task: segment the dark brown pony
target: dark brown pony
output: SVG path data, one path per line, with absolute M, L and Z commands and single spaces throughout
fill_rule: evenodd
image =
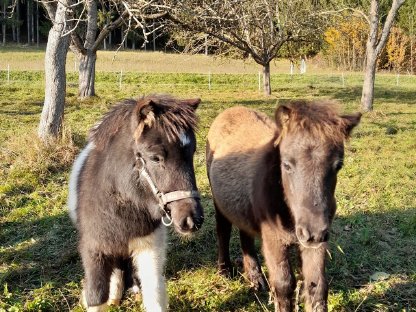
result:
M 193 157 L 196 147 L 194 131 L 197 121 L 195 112 L 200 100 L 179 100 L 166 96 L 155 95 L 136 100 L 128 100 L 118 105 L 105 116 L 100 123 L 91 130 L 88 144 L 75 162 L 71 173 L 68 205 L 71 218 L 79 231 L 79 248 L 85 272 L 84 297 L 88 311 L 103 311 L 107 304 L 118 304 L 122 296 L 124 270 L 128 264 L 134 268 L 130 270 L 137 273 L 136 279 L 140 279 L 145 309 L 149 312 L 165 311 L 167 307 L 167 299 L 163 274 L 166 250 L 165 239 L 165 224 L 173 223 L 176 230 L 183 235 L 199 229 L 203 221 L 203 212 L 198 195 L 193 164 Z
M 352 129 L 359 123 L 361 114 L 339 116 L 332 104 L 298 101 L 277 107 L 274 122 L 262 113 L 242 107 L 236 107 L 228 109 L 219 115 L 213 123 L 208 134 L 207 155 L 207 170 L 213 196 L 216 213 L 216 223 L 218 239 L 218 264 L 221 272 L 228 273 L 232 270 L 229 252 L 229 243 L 232 224 L 239 228 L 245 273 L 255 288 L 264 288 L 265 284 L 259 264 L 254 245 L 254 236 L 260 236 L 262 240 L 262 247 L 269 273 L 269 283 L 274 299 L 276 311 L 286 312 L 292 310 L 292 298 L 296 283 L 289 261 L 288 248 L 292 245 L 298 245 L 301 258 L 307 311 L 327 311 L 328 284 L 325 275 L 325 257 L 330 228 L 336 209 L 336 204 L 334 194 L 338 172 L 343 165 L 344 151 L 344 142 L 349 136 Z

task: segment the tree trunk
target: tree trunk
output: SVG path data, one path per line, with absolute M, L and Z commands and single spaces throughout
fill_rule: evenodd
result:
M 16 27 L 14 22 L 13 21 L 12 28 L 12 38 L 13 42 L 16 42 Z
M 7 5 L 6 1 L 3 1 L 3 9 L 2 16 L 3 14 L 2 29 L 2 41 L 3 45 L 6 45 L 6 9 Z
M 39 2 L 37 2 L 36 7 L 36 39 L 37 47 L 39 47 L 39 42 L 40 44 L 39 39 Z
M 18 44 L 20 44 L 20 12 L 20 1 L 18 0 L 16 2 L 16 18 L 17 22 L 16 29 L 16 39 Z
M 379 0 L 371 0 L 369 19 L 370 25 L 370 30 L 366 47 L 366 63 L 364 81 L 361 102 L 362 109 L 367 112 L 372 110 L 373 108 L 374 85 L 377 60 L 381 52 L 385 46 L 393 23 L 399 9 L 405 0 L 394 0 L 385 21 L 381 31 L 381 35 L 379 37 Z
M 34 22 L 34 10 L 35 10 L 34 6 L 34 2 L 32 2 L 31 13 L 31 34 L 32 36 L 31 41 L 33 45 L 35 43 L 35 39 Z
M 79 97 L 83 98 L 91 96 L 95 96 L 95 65 L 97 56 L 95 51 L 88 51 L 87 55 L 82 55 L 79 60 L 80 61 L 79 70 L 79 94 L 78 92 Z
M 364 76 L 364 81 L 363 85 L 361 102 L 362 110 L 366 112 L 373 110 L 374 88 L 377 58 L 375 54 L 369 55 L 367 53 L 367 61 Z
M 28 45 L 30 45 L 30 41 L 31 37 L 30 30 L 31 29 L 30 26 L 30 1 L 28 0 L 27 1 L 26 5 L 27 5 L 26 9 L 28 10 L 26 10 L 27 16 L 27 41 Z
M 63 120 L 66 91 L 66 71 L 65 66 L 70 37 L 61 35 L 66 31 L 64 22 L 68 19 L 67 7 L 69 6 L 68 0 L 62 0 L 58 2 L 53 26 L 49 32 L 47 46 L 45 56 L 45 99 L 38 131 L 38 135 L 43 142 L 46 143 L 58 138 L 61 130 Z
M 84 46 L 84 52 L 79 55 L 79 91 L 78 93 L 79 97 L 83 98 L 91 96 L 95 96 L 95 65 L 97 56 L 96 51 L 95 42 L 97 33 L 97 21 L 98 15 L 97 4 L 96 0 L 87 0 L 87 27 Z
M 267 63 L 263 65 L 263 81 L 264 93 L 266 96 L 270 96 L 271 94 L 270 77 L 270 63 Z

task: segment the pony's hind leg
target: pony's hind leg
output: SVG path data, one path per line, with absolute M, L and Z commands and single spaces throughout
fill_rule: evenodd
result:
M 133 252 L 133 264 L 137 267 L 136 271 L 141 283 L 142 296 L 144 308 L 148 312 L 162 312 L 166 311 L 168 302 L 167 297 L 165 281 L 163 274 L 165 264 L 166 252 L 166 232 L 165 227 L 161 227 L 158 228 L 151 234 L 145 237 L 137 239 L 137 248 Z
M 216 227 L 218 243 L 218 266 L 220 274 L 232 276 L 234 275 L 232 264 L 230 258 L 229 249 L 229 245 L 231 234 L 232 225 L 219 210 L 216 205 L 214 200 L 216 223 Z
M 244 271 L 253 288 L 256 290 L 266 290 L 266 283 L 264 278 L 260 267 L 259 262 L 255 248 L 254 238 L 249 235 L 244 231 L 240 230 L 240 241 L 243 254 L 243 259 Z
M 85 281 L 83 294 L 87 311 L 105 311 L 109 294 L 110 278 L 113 268 L 113 263 L 112 259 L 99 253 L 86 252 L 81 254 L 85 271 Z

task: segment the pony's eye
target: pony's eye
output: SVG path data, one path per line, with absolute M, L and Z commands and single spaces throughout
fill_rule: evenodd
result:
M 292 169 L 291 165 L 287 162 L 283 162 L 282 165 L 284 169 L 288 172 L 291 172 L 292 170 Z
M 164 159 L 160 156 L 156 155 L 152 155 L 151 157 L 150 155 L 150 160 L 155 163 L 158 163 L 162 161 Z

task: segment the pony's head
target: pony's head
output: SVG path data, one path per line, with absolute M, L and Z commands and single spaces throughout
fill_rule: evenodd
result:
M 132 127 L 134 134 L 134 149 L 137 161 L 137 166 L 140 171 L 140 182 L 151 190 L 154 197 L 167 220 L 172 221 L 176 231 L 182 234 L 186 234 L 196 231 L 201 227 L 204 218 L 196 183 L 193 162 L 193 158 L 196 148 L 196 140 L 194 131 L 196 127 L 197 119 L 195 111 L 200 103 L 199 99 L 178 100 L 167 96 L 151 96 L 139 100 L 133 112 Z
M 344 141 L 349 137 L 352 130 L 359 122 L 361 117 L 360 113 L 339 116 L 332 103 L 310 103 L 303 101 L 299 101 L 277 107 L 275 118 L 278 129 L 278 138 L 276 142 L 280 154 L 282 182 L 286 201 L 289 207 L 294 220 L 296 237 L 302 246 L 308 248 L 316 248 L 328 240 L 330 227 L 336 210 L 336 203 L 334 195 L 337 179 L 337 173 L 343 167 L 344 153 Z

